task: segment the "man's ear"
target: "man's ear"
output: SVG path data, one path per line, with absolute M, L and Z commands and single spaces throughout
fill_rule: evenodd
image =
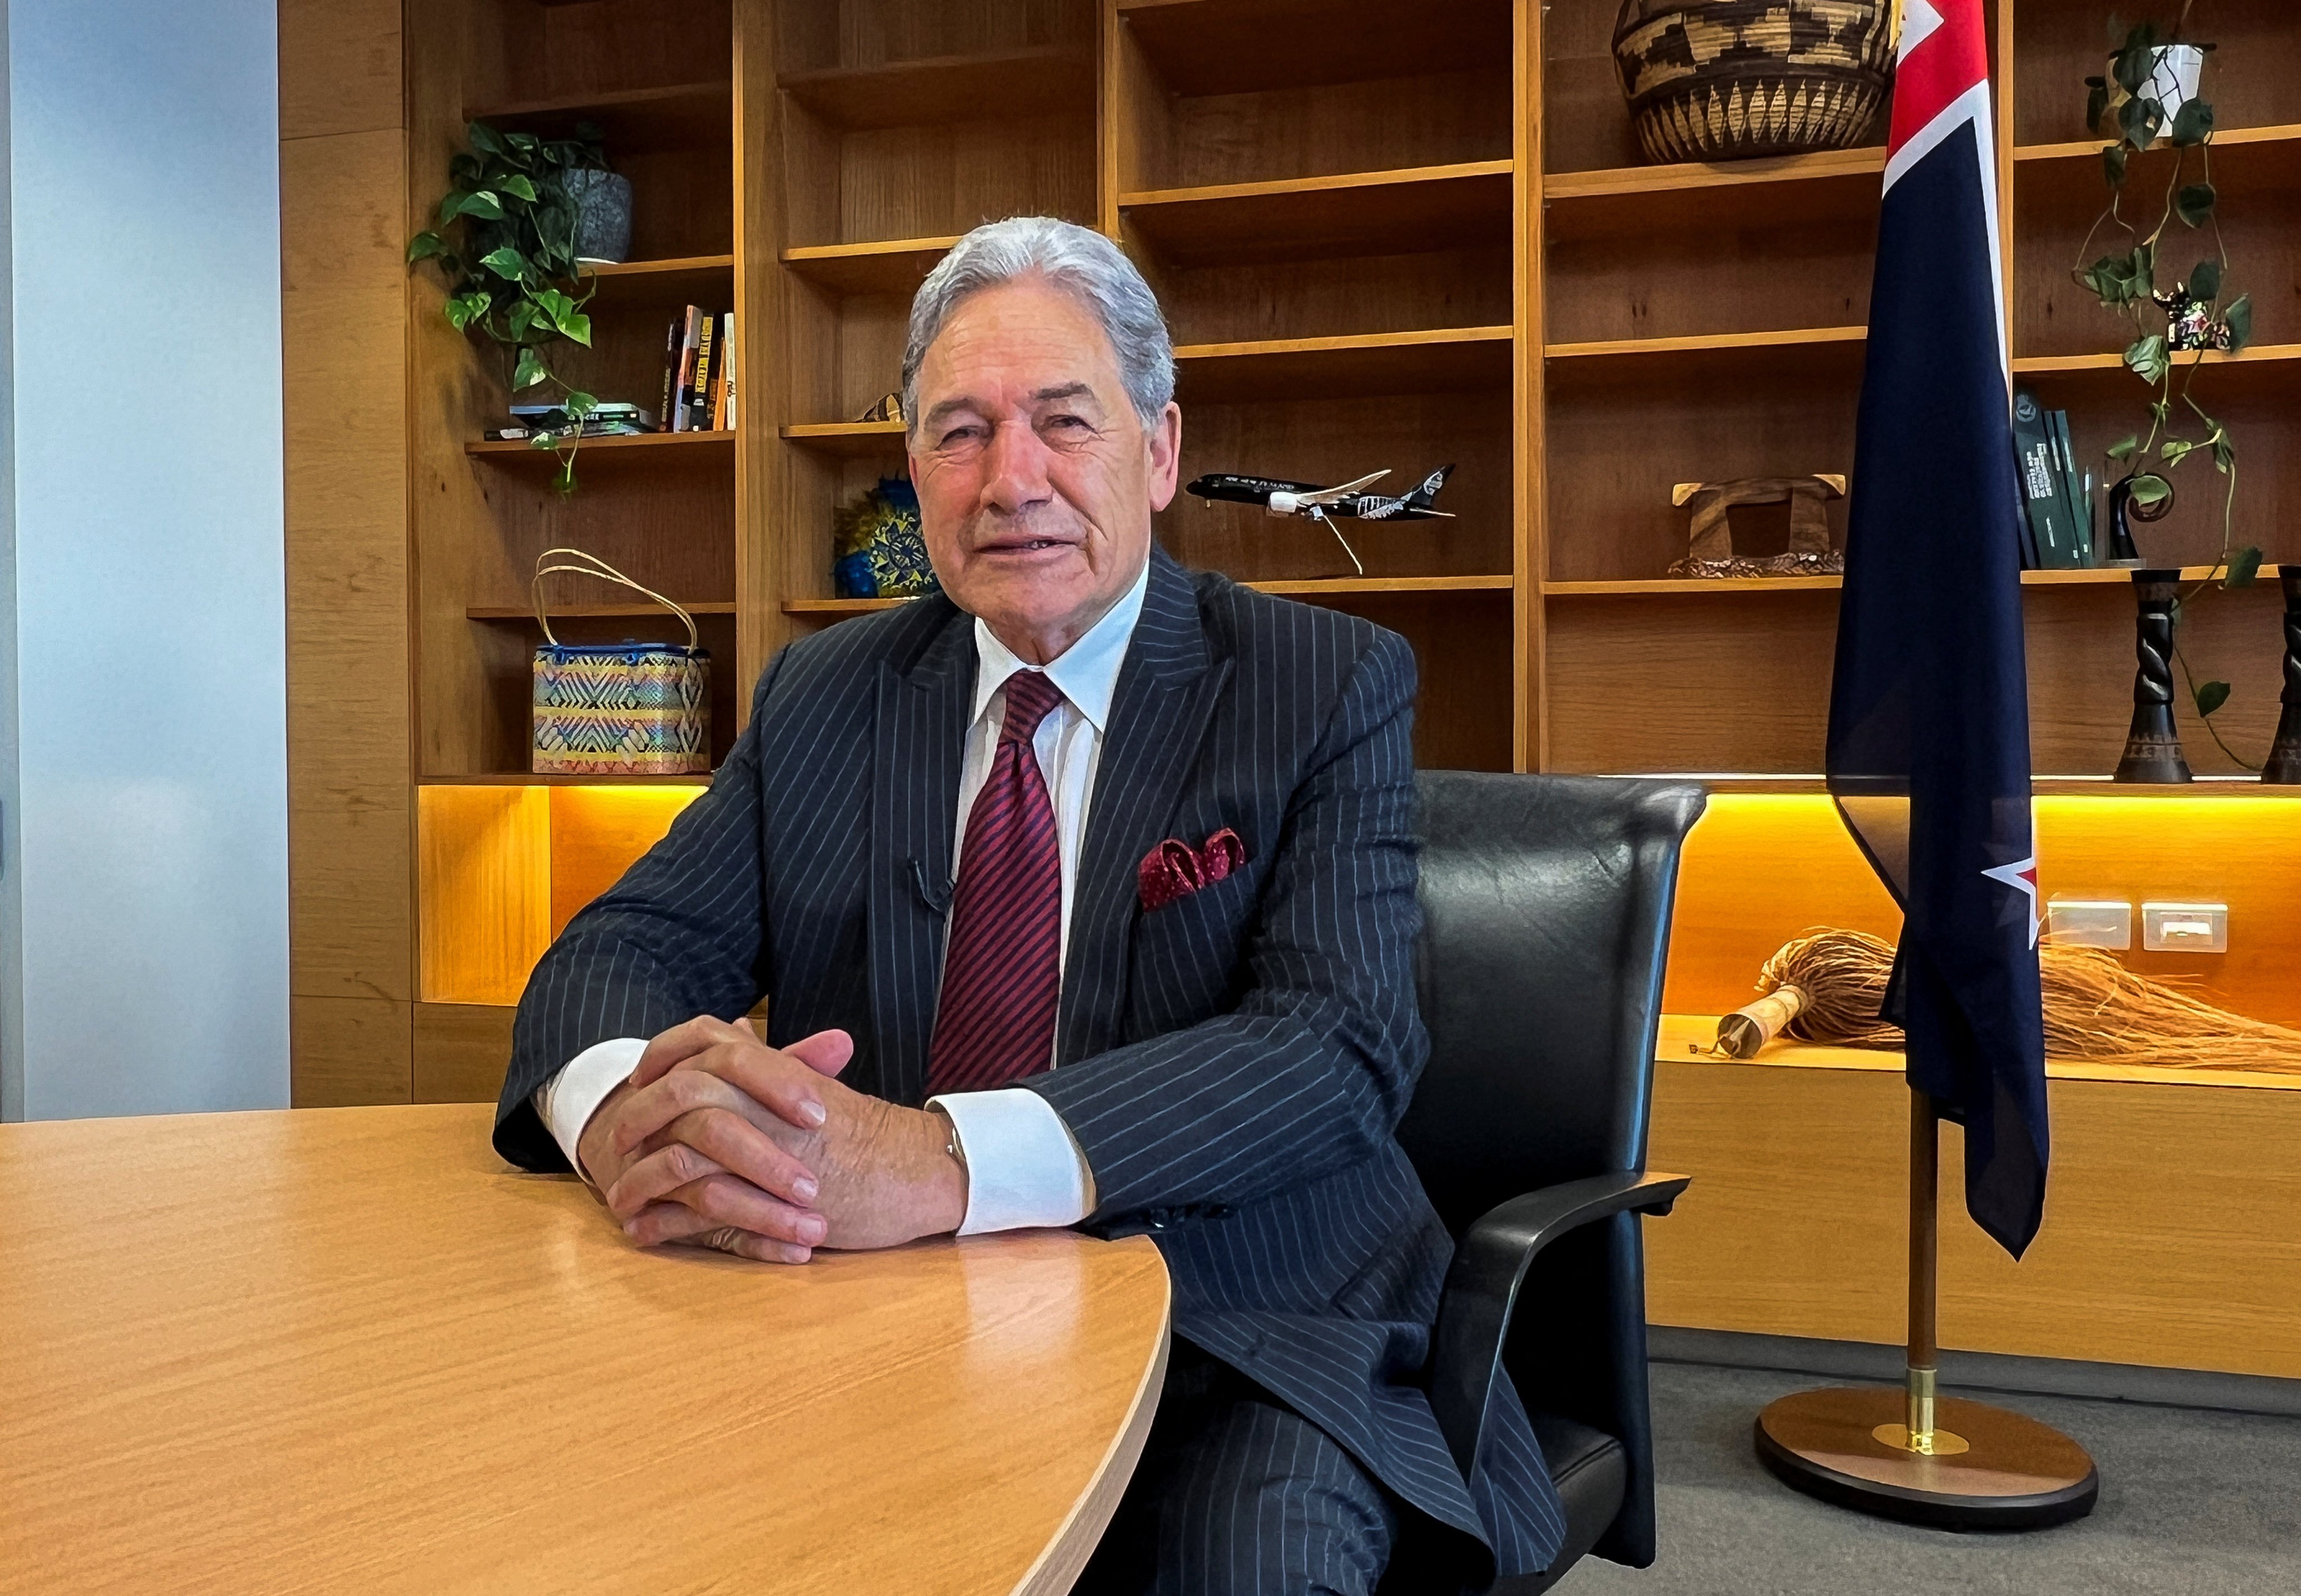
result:
M 1155 423 L 1146 430 L 1150 468 L 1149 496 L 1152 511 L 1162 511 L 1171 503 L 1176 491 L 1179 473 L 1181 417 L 1180 406 L 1170 399 Z

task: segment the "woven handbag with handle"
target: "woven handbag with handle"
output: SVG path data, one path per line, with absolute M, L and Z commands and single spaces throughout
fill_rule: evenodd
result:
M 710 758 L 709 660 L 691 616 L 676 603 L 638 583 L 597 557 L 572 548 L 551 548 L 539 556 L 531 589 L 536 614 L 547 641 L 534 651 L 532 767 L 534 773 L 593 775 L 707 773 Z M 556 573 L 584 575 L 617 583 L 664 606 L 687 626 L 689 646 L 629 641 L 604 646 L 562 645 L 552 632 L 542 593 L 544 577 Z

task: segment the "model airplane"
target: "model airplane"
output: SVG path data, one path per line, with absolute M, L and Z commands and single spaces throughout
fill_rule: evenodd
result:
M 1188 483 L 1186 491 L 1205 499 L 1260 505 L 1271 514 L 1304 516 L 1327 525 L 1362 576 L 1365 568 L 1334 521 L 1335 517 L 1371 520 L 1407 520 L 1451 517 L 1451 513 L 1435 510 L 1432 504 L 1454 466 L 1448 464 L 1433 472 L 1409 494 L 1393 498 L 1363 491 L 1389 472 L 1385 469 L 1334 487 L 1223 473 L 1206 474 Z

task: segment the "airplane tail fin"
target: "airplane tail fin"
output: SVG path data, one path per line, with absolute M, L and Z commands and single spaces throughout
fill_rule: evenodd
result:
M 1427 511 L 1431 510 L 1435 497 L 1454 468 L 1452 463 L 1434 470 L 1417 488 L 1404 497 L 1402 503 L 1408 508 Z

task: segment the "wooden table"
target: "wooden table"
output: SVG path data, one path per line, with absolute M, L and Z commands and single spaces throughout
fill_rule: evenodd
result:
M 1148 1241 L 1104 1243 L 1064 1232 L 978 1238 L 776 1268 L 684 1249 L 634 1250 L 575 1181 L 510 1173 L 488 1147 L 489 1107 L 451 1105 L 0 1125 L 0 1592 L 1037 1592 L 1066 1590 L 1109 1518 L 1155 1410 L 1167 1349 L 1167 1277 Z

